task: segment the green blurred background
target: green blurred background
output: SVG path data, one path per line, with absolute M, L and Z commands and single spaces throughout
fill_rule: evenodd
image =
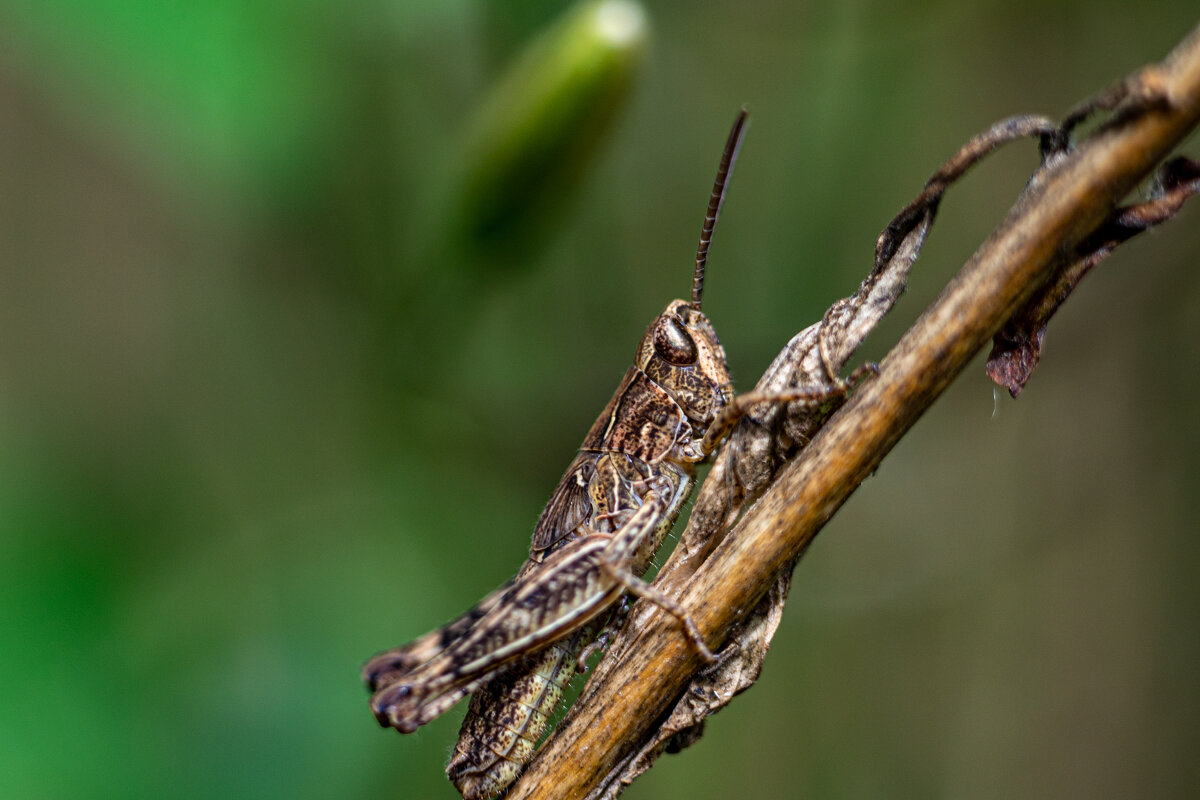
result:
M 877 232 L 960 142 L 998 118 L 1023 111 L 1054 114 L 1167 51 L 1196 23 L 1196 2 L 920 3 L 645 2 L 646 29 L 608 49 L 557 1 L 376 2 L 0 0 L 0 797 L 455 797 L 441 773 L 462 709 L 403 739 L 374 725 L 357 674 L 361 661 L 458 613 L 517 569 L 541 505 L 629 362 L 642 329 L 669 299 L 687 293 L 691 260 L 722 141 L 739 105 L 750 103 L 753 123 L 712 250 L 706 308 L 722 335 L 740 387 L 749 387 L 779 347 L 867 273 Z M 698 746 L 660 763 L 627 797 L 1188 797 L 1200 784 L 1198 461 L 1200 374 L 1200 208 L 1190 208 L 1166 228 L 1129 244 L 1087 282 L 1050 328 L 1043 365 L 1018 403 L 995 394 L 978 361 L 902 442 L 808 551 L 761 683 L 713 721 Z M 1002 216 L 1036 162 L 1033 146 L 1005 150 L 949 194 L 908 293 L 863 353 L 878 359 Z

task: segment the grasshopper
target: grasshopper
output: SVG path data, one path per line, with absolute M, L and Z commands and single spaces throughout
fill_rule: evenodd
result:
M 536 523 L 529 559 L 516 576 L 459 618 L 405 646 L 380 653 L 365 664 L 362 677 L 373 694 L 369 704 L 380 724 L 408 734 L 446 711 L 469 693 L 475 693 L 446 773 L 467 800 L 491 797 L 513 782 L 529 759 L 565 687 L 616 624 L 604 622 L 616 602 L 628 594 L 645 598 L 676 618 L 696 651 L 709 664 L 717 660 L 688 614 L 674 601 L 641 579 L 695 485 L 696 465 L 708 459 L 741 417 L 757 404 L 800 401 L 821 402 L 847 393 L 851 382 L 831 377 L 832 384 L 734 396 L 725 354 L 701 303 L 708 249 L 745 128 L 747 111 L 740 111 L 725 145 L 698 245 L 690 301 L 675 300 L 650 324 L 620 385 L 592 427 Z

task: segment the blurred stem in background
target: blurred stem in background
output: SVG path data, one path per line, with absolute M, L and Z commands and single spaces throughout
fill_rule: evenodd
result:
M 526 263 L 547 229 L 562 216 L 565 200 L 573 196 L 609 135 L 617 112 L 623 107 L 645 47 L 647 25 L 643 8 L 629 0 L 601 0 L 572 7 L 528 44 L 490 90 L 471 125 L 461 161 L 463 171 L 456 190 L 449 242 L 468 242 L 484 265 L 514 268 Z
M 418 366 L 426 379 L 454 366 L 429 359 L 424 343 L 429 335 L 462 337 L 494 282 L 527 272 L 539 262 L 539 254 L 567 216 L 573 201 L 612 135 L 615 120 L 627 101 L 647 43 L 647 20 L 642 8 L 630 0 L 600 0 L 572 6 L 529 40 L 493 84 L 470 121 L 455 152 L 453 174 L 433 238 L 407 244 L 417 247 L 406 267 L 390 273 L 401 282 L 389 297 L 393 310 L 383 316 L 385 327 L 394 338 L 393 320 L 404 329 L 390 358 L 406 374 Z

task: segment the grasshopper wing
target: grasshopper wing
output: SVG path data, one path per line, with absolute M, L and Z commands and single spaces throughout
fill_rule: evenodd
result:
M 589 495 L 589 486 L 596 472 L 596 453 L 580 453 L 571 464 L 551 496 L 534 529 L 531 550 L 535 553 L 544 551 L 573 531 L 591 516 L 593 510 Z

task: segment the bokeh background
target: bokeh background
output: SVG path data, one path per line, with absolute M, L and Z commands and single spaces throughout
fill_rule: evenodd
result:
M 642 329 L 669 299 L 687 293 L 692 254 L 722 142 L 737 107 L 750 103 L 753 122 L 712 249 L 706 305 L 745 389 L 780 347 L 867 273 L 877 232 L 960 142 L 999 118 L 1024 111 L 1054 114 L 1167 51 L 1197 22 L 1196 2 L 643 2 L 608 45 L 560 0 L 372 1 L 0 1 L 0 796 L 16 798 L 455 797 L 441 773 L 462 709 L 403 739 L 374 725 L 357 675 L 360 662 L 459 613 L 517 569 L 541 505 L 629 362 Z M 1200 480 L 1200 208 L 1187 208 L 1177 221 L 1128 245 L 1087 281 L 1050 328 L 1044 363 L 1018 403 L 992 390 L 979 359 L 886 460 L 808 551 L 761 683 L 712 721 L 702 742 L 639 780 L 627 797 L 1186 797 L 1200 787 L 1200 593 L 1196 506 Z M 1032 144 L 1004 150 L 949 194 L 907 295 L 862 353 L 878 359 L 999 220 L 1037 160 Z

